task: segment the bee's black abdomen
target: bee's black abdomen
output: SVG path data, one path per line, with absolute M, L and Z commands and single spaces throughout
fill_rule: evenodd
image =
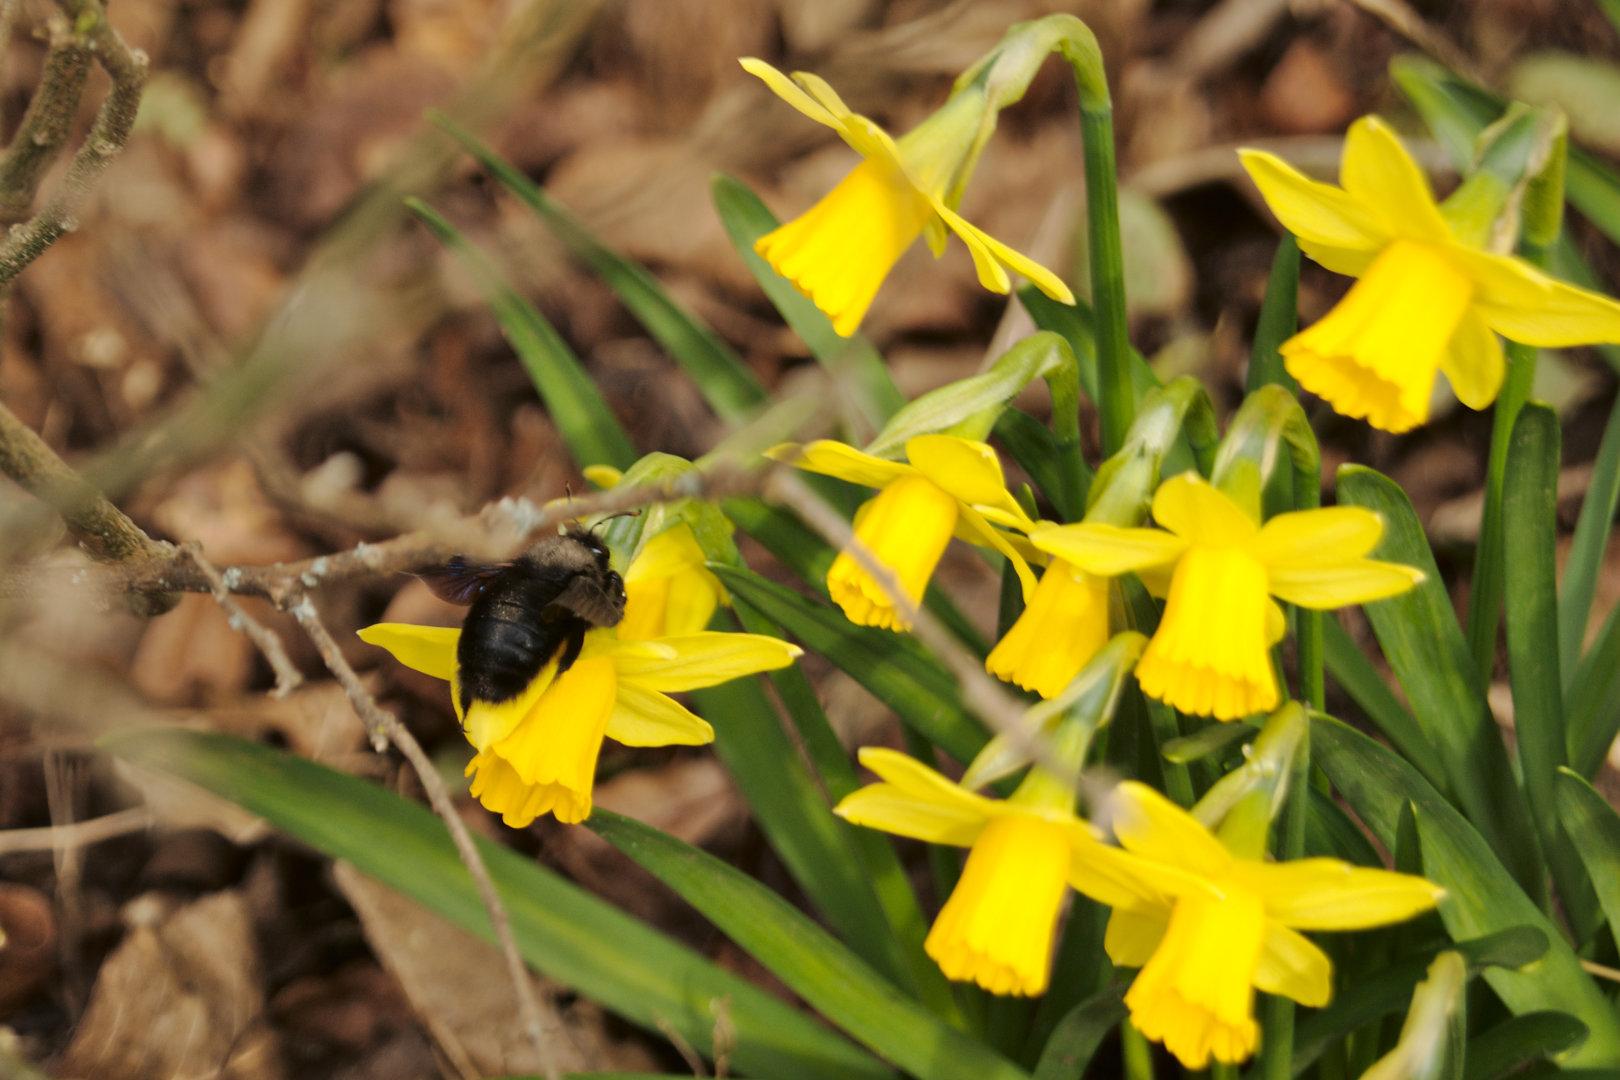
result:
M 574 616 L 543 617 L 562 584 L 546 574 L 513 571 L 491 584 L 473 604 L 465 621 L 457 653 L 463 709 L 476 699 L 498 704 L 520 695 L 553 656 L 576 640 L 582 643 L 588 624 Z M 571 662 L 579 652 L 575 644 L 565 657 Z

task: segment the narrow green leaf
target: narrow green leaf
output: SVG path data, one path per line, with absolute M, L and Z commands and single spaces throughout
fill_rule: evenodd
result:
M 889 984 L 856 955 L 763 885 L 711 855 L 630 818 L 598 810 L 587 822 L 591 829 L 667 885 L 825 1017 L 882 1056 L 919 1077 L 971 1076 L 985 1080 L 1027 1080 L 1027 1075 L 992 1050 L 953 1029 L 916 1004 L 896 996 Z
M 714 331 L 671 299 L 660 283 L 644 267 L 602 245 L 578 220 L 519 170 L 439 110 L 431 110 L 430 119 L 456 140 L 514 195 L 529 206 L 575 256 L 591 268 L 611 288 L 646 331 L 687 371 L 718 415 L 733 422 L 747 416 L 766 400 L 765 392 L 748 366 Z
M 1467 1042 L 1463 1080 L 1495 1080 L 1515 1074 L 1524 1066 L 1534 1062 L 1557 1057 L 1575 1048 L 1587 1035 L 1587 1027 L 1577 1019 L 1563 1012 L 1543 1011 L 1512 1017 Z
M 1610 614 L 1593 645 L 1577 669 L 1572 683 L 1567 714 L 1570 762 L 1581 775 L 1592 776 L 1604 760 L 1620 728 L 1620 607 L 1616 607 Z
M 1316 718 L 1312 727 L 1313 758 L 1367 826 L 1387 846 L 1393 846 L 1401 808 L 1411 805 L 1419 834 L 1424 875 L 1448 890 L 1438 909 L 1452 939 L 1462 941 L 1513 928 L 1528 927 L 1541 932 L 1550 944 L 1538 962 L 1519 970 L 1490 969 L 1483 976 L 1514 1015 L 1553 1009 L 1566 1012 L 1585 1023 L 1591 1032 L 1587 1041 L 1561 1064 L 1580 1067 L 1620 1065 L 1620 1021 L 1603 992 L 1583 968 L 1562 934 L 1515 882 L 1492 845 L 1401 757 L 1354 729 L 1328 718 Z
M 838 335 L 825 315 L 789 281 L 778 274 L 754 250 L 754 243 L 779 225 L 778 220 L 751 189 L 734 178 L 720 174 L 713 179 L 712 194 L 719 215 L 734 246 L 761 287 L 788 325 L 801 337 L 817 360 L 833 372 L 850 376 L 871 408 L 872 427 L 876 429 L 906 403 L 876 349 L 863 337 L 844 338 Z
M 1033 1076 L 1035 1080 L 1072 1080 L 1083 1075 L 1104 1038 L 1126 1016 L 1122 987 L 1115 986 L 1103 990 L 1074 1006 L 1059 1022 L 1044 1046 Z
M 705 1052 L 711 1052 L 718 1003 L 723 1002 L 736 1038 L 731 1060 L 744 1072 L 762 1076 L 810 1076 L 830 1079 L 891 1076 L 886 1066 L 774 996 L 715 965 L 510 848 L 475 838 L 510 914 L 513 931 L 524 958 L 539 971 L 652 1032 L 665 1025 Z M 363 872 L 463 928 L 490 938 L 487 915 L 443 825 L 429 810 L 382 787 L 274 749 L 223 734 L 161 729 L 117 734 L 102 741 L 104 749 L 133 762 L 178 776 L 241 806 L 332 858 L 347 859 Z
M 1298 286 L 1300 267 L 1300 252 L 1293 234 L 1285 233 L 1278 245 L 1271 269 L 1254 338 L 1247 376 L 1247 391 L 1252 392 L 1267 384 L 1278 384 L 1297 394 L 1298 385 L 1283 365 L 1279 347 L 1298 330 Z
M 1016 408 L 1007 408 L 998 417 L 993 433 L 1055 510 L 1059 522 L 1079 521 L 1083 515 L 1092 474 L 1082 457 L 1060 444 L 1050 430 L 1032 417 Z
M 766 580 L 748 570 L 718 566 L 713 567 L 737 602 L 750 606 L 813 651 L 823 655 L 896 712 L 901 719 L 961 763 L 971 761 L 988 739 L 983 727 L 965 711 L 954 678 L 909 637 L 849 623 L 840 612 Z
M 1017 290 L 1018 298 L 1039 329 L 1058 333 L 1068 342 L 1075 356 L 1080 384 L 1087 397 L 1095 403 L 1099 395 L 1099 381 L 1094 318 L 1091 308 L 1080 300 L 1074 305 L 1065 305 L 1046 296 L 1032 285 L 1024 285 Z M 1128 353 L 1130 379 L 1134 393 L 1138 398 L 1162 383 L 1138 352 L 1131 348 Z
M 1559 420 L 1552 409 L 1536 403 L 1524 405 L 1513 428 L 1504 483 L 1503 539 L 1506 564 L 1514 569 L 1505 579 L 1505 620 L 1518 752 L 1528 804 L 1539 831 L 1541 845 L 1567 916 L 1579 939 L 1584 940 L 1593 931 L 1594 905 L 1576 856 L 1560 827 L 1554 800 L 1554 776 L 1566 763 L 1566 743 L 1559 668 L 1556 589 L 1557 484 L 1560 456 Z
M 1581 656 L 1598 577 L 1620 499 L 1620 395 L 1616 395 L 1592 469 L 1591 482 L 1583 502 L 1565 567 L 1559 597 L 1559 636 L 1561 668 L 1565 681 L 1565 694 L 1570 695 L 1573 686 L 1572 679 Z
M 1443 790 L 1447 783 L 1439 770 L 1434 749 L 1412 715 L 1389 688 L 1381 675 L 1336 618 L 1323 619 L 1324 654 L 1327 671 L 1385 737 L 1436 786 Z
M 420 200 L 407 198 L 406 204 L 466 266 L 486 298 L 503 331 L 530 376 L 549 414 L 579 465 L 608 464 L 624 470 L 637 460 L 633 444 L 576 356 L 553 327 L 532 304 L 513 289 L 487 258 L 444 218 Z
M 1566 767 L 1558 772 L 1555 790 L 1557 815 L 1574 844 L 1594 888 L 1604 916 L 1613 932 L 1620 934 L 1620 817 L 1606 799 L 1582 777 Z
M 1164 740 L 1161 746 L 1161 753 L 1166 760 L 1178 764 L 1185 764 L 1223 753 L 1235 744 L 1252 736 L 1255 730 L 1243 724 L 1217 723 L 1208 724 L 1194 734 Z
M 1348 465 L 1339 471 L 1337 488 L 1341 503 L 1364 506 L 1381 514 L 1386 532 L 1373 557 L 1415 566 L 1427 575 L 1423 582 L 1408 593 L 1364 607 L 1383 652 L 1404 689 L 1416 720 L 1439 759 L 1448 791 L 1520 881 L 1539 894 L 1542 871 L 1534 828 L 1485 698 L 1483 681 L 1473 662 L 1441 576 L 1410 500 L 1395 482 L 1369 468 Z

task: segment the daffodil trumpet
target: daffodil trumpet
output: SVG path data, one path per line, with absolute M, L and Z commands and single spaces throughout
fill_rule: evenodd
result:
M 1496 399 L 1504 378 L 1504 356 L 1498 334 L 1530 346 L 1558 347 L 1620 340 L 1620 302 L 1558 280 L 1517 257 L 1488 249 L 1471 229 L 1458 229 L 1436 202 L 1424 175 L 1391 130 L 1375 116 L 1355 122 L 1347 133 L 1338 187 L 1310 179 L 1270 153 L 1249 149 L 1239 151 L 1243 166 L 1282 225 L 1297 236 L 1302 251 L 1327 269 L 1359 279 L 1344 299 L 1325 316 L 1281 345 L 1286 368 L 1303 387 L 1328 401 L 1338 412 L 1391 432 L 1404 432 L 1428 420 L 1437 373 L 1444 373 L 1458 399 L 1473 409 L 1483 409 Z
M 915 436 L 905 443 L 907 463 L 879 458 L 833 440 L 776 446 L 767 455 L 802 469 L 880 490 L 854 515 L 854 539 L 879 565 L 890 570 L 901 596 L 867 569 L 849 548 L 839 553 L 826 578 L 829 595 L 853 623 L 899 631 L 911 629 L 905 605 L 919 605 L 928 584 L 953 535 L 995 550 L 1007 558 L 1029 598 L 1037 585 L 1021 547 L 1022 537 L 1014 537 L 993 526 L 986 516 L 989 511 L 1027 527 L 1034 524 L 1009 494 L 996 452 L 985 443 L 941 434 Z
M 1268 649 L 1283 637 L 1286 622 L 1273 597 L 1304 607 L 1323 610 L 1378 600 L 1404 592 L 1423 579 L 1420 570 L 1365 557 L 1382 536 L 1382 518 L 1363 507 L 1337 507 L 1284 513 L 1261 525 L 1247 509 L 1194 473 L 1184 473 L 1159 485 L 1151 509 L 1159 528 L 1124 528 L 1104 524 L 1038 525 L 1028 535 L 1034 546 L 1091 574 L 1108 577 L 1135 571 L 1153 594 L 1167 598 L 1164 612 L 1135 672 L 1142 691 L 1184 712 L 1228 721 L 1274 709 L 1281 698 Z
M 999 294 L 1010 291 L 1009 272 L 1021 274 L 1054 299 L 1072 304 L 1073 293 L 1055 274 L 979 229 L 956 212 L 964 187 L 995 122 L 996 108 L 977 84 L 957 90 L 942 108 L 898 141 L 866 117 L 854 113 L 823 79 L 801 71 L 790 78 L 760 59 L 744 58 L 739 63 L 801 114 L 833 130 L 864 159 L 837 186 L 803 214 L 758 239 L 754 250 L 818 306 L 843 337 L 855 333 L 895 261 L 922 235 L 936 257 L 943 253 L 949 233 L 958 236 L 969 250 L 981 285 Z
M 597 760 L 604 737 L 628 746 L 702 745 L 714 740 L 714 728 L 667 695 L 718 684 L 746 675 L 786 667 L 801 653 L 796 646 L 762 635 L 700 632 L 640 641 L 622 641 L 611 628 L 588 631 L 578 658 L 560 674 L 555 658 L 544 666 L 524 691 L 506 702 L 473 701 L 463 709 L 457 674 L 456 651 L 461 629 L 384 623 L 359 630 L 360 639 L 385 649 L 406 667 L 449 682 L 453 707 L 476 754 L 466 767 L 473 796 L 512 828 L 522 828 L 548 812 L 564 823 L 582 822 L 590 813 Z
M 1124 996 L 1132 1024 L 1150 1040 L 1162 1043 L 1187 1069 L 1241 1063 L 1256 1051 L 1261 1033 L 1253 1011 L 1256 989 L 1318 1008 L 1331 998 L 1332 970 L 1328 956 L 1299 932 L 1356 930 L 1400 922 L 1434 908 L 1444 891 L 1420 877 L 1357 866 L 1326 857 L 1278 863 L 1234 856 L 1204 824 L 1151 788 L 1131 780 L 1119 785 L 1107 802 L 1106 816 L 1121 847 L 1094 857 L 1099 871 L 1073 878 L 1076 889 L 1113 909 L 1105 934 L 1104 948 L 1115 965 L 1141 968 Z
M 643 640 L 698 632 L 707 628 L 718 606 L 730 602 L 725 589 L 714 573 L 708 569 L 708 560 L 690 525 L 681 520 L 645 540 L 624 576 L 626 600 L 624 617 L 616 628 L 620 640 Z

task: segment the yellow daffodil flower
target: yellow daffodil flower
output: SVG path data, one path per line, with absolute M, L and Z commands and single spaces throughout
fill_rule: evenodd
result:
M 590 813 L 596 763 L 604 736 L 627 746 L 703 745 L 714 740 L 713 727 L 667 695 L 787 666 L 802 650 L 770 636 L 701 632 L 643 641 L 620 641 L 612 630 L 589 630 L 577 661 L 559 675 L 553 659 L 520 695 L 500 703 L 474 700 L 464 714 L 460 701 L 456 654 L 461 629 L 383 623 L 358 631 L 362 640 L 385 649 L 407 667 L 450 682 L 452 703 L 476 754 L 467 767 L 473 796 L 512 827 L 521 829 L 548 812 L 564 823 L 582 822 Z
M 758 58 L 743 58 L 740 65 L 802 114 L 835 131 L 864 161 L 807 212 L 757 240 L 755 251 L 817 305 L 831 320 L 840 336 L 854 334 L 891 267 L 919 236 L 925 235 L 936 257 L 943 253 L 948 231 L 960 237 L 972 256 L 981 285 L 1000 294 L 1010 291 L 1009 270 L 1026 277 L 1051 298 L 1072 304 L 1072 292 L 1055 274 L 986 234 L 956 213 L 961 194 L 996 117 L 981 87 L 966 87 L 914 130 L 896 140 L 867 118 L 852 112 L 825 80 L 801 71 L 790 78 Z
M 909 464 L 875 457 L 833 440 L 821 440 L 805 445 L 783 444 L 769 450 L 768 456 L 810 471 L 882 490 L 859 509 L 854 520 L 855 538 L 878 562 L 892 570 L 904 594 L 914 605 L 920 602 L 927 585 L 953 534 L 996 550 L 1008 557 L 1029 598 L 1036 584 L 1025 559 L 1005 533 L 994 528 L 977 507 L 991 507 L 1003 517 L 1034 525 L 1007 491 L 999 460 L 988 444 L 948 435 L 933 434 L 913 437 L 905 445 Z M 828 593 L 853 623 L 901 631 L 911 627 L 889 593 L 847 549 L 836 558 L 827 576 Z
M 961 787 L 933 769 L 897 751 L 866 746 L 858 760 L 881 780 L 845 797 L 834 811 L 853 823 L 926 842 L 969 848 L 964 870 L 925 941 L 925 950 L 951 980 L 972 981 L 995 994 L 1027 996 L 1043 994 L 1049 982 L 1052 949 L 1068 885 L 1098 869 L 1131 883 L 1153 870 L 1101 845 L 1090 826 L 1071 812 L 1073 796 L 1047 775 L 1034 770 L 1009 800 L 992 800 Z M 1111 894 L 1132 886 L 1116 883 L 1107 889 Z
M 1284 615 L 1271 596 L 1307 608 L 1326 609 L 1378 600 L 1404 592 L 1423 579 L 1420 570 L 1364 557 L 1382 537 L 1382 518 L 1365 508 L 1338 507 L 1283 513 L 1262 526 L 1231 498 L 1194 473 L 1184 473 L 1163 483 L 1155 494 L 1151 511 L 1160 528 L 1124 528 L 1102 524 L 1039 525 L 1029 533 L 1033 545 L 1092 574 L 1111 576 L 1136 571 L 1154 594 L 1168 597 L 1161 620 L 1135 671 L 1142 690 L 1186 713 L 1230 720 L 1274 709 L 1280 699 L 1268 649 L 1285 633 Z
M 682 521 L 647 540 L 623 576 L 626 600 L 623 618 L 616 628 L 620 640 L 643 640 L 704 631 L 718 606 L 728 599 L 721 581 L 707 568 L 707 559 L 689 524 Z
M 1319 857 L 1278 864 L 1236 857 L 1196 818 L 1144 784 L 1125 781 L 1110 798 L 1111 826 L 1122 847 L 1095 861 L 1113 866 L 1073 878 L 1075 888 L 1114 909 L 1105 933 L 1105 950 L 1116 965 L 1141 969 L 1124 997 L 1134 1025 L 1149 1039 L 1160 1042 L 1189 1069 L 1203 1069 L 1212 1061 L 1237 1064 L 1252 1055 L 1260 1037 L 1252 1006 L 1256 988 L 1317 1008 L 1332 995 L 1330 958 L 1297 931 L 1356 930 L 1400 922 L 1433 908 L 1444 890 L 1419 877 Z
M 1298 237 L 1302 251 L 1327 269 L 1361 279 L 1329 314 L 1280 347 L 1288 371 L 1307 389 L 1328 401 L 1339 412 L 1392 432 L 1405 431 L 1427 420 L 1436 372 L 1443 371 L 1460 401 L 1482 410 L 1496 399 L 1505 372 L 1499 334 L 1532 346 L 1555 347 L 1620 340 L 1620 303 L 1557 280 L 1519 259 L 1461 239 L 1435 201 L 1425 177 L 1393 132 L 1375 116 L 1356 121 L 1346 135 L 1339 187 L 1311 180 L 1272 154 L 1252 149 L 1239 151 L 1244 166 L 1281 224 Z
M 1063 691 L 1109 639 L 1109 580 L 1085 573 L 1063 559 L 1054 559 L 1044 572 L 1025 609 L 987 657 L 985 667 L 989 674 L 1050 699 Z

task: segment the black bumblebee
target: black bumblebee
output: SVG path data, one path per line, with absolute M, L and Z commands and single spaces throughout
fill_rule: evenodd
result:
M 440 598 L 452 603 L 470 604 L 457 649 L 461 703 L 464 713 L 475 700 L 498 704 L 519 696 L 555 655 L 559 675 L 578 659 L 587 629 L 614 626 L 623 618 L 626 598 L 622 577 L 610 568 L 608 547 L 591 532 L 571 528 L 544 539 L 511 562 L 487 565 L 471 564 L 458 555 L 443 567 L 420 575 Z

